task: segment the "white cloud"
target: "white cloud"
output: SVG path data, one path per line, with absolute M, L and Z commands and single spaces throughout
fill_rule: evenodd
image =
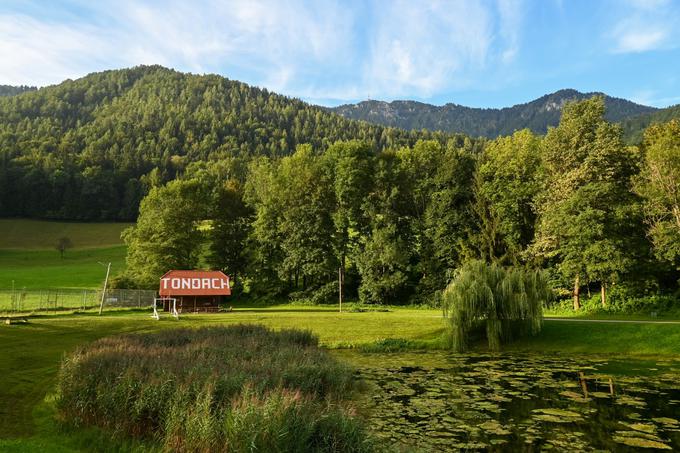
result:
M 446 86 L 465 84 L 470 73 L 486 64 L 492 40 L 492 12 L 477 2 L 440 2 L 436 1 L 426 2 L 396 1 L 386 4 L 373 23 L 375 30 L 370 46 L 370 55 L 364 66 L 364 82 L 371 93 L 377 96 L 398 96 L 407 94 L 426 97 Z
M 612 53 L 637 53 L 675 47 L 677 38 L 677 28 L 675 24 L 679 18 L 671 3 L 667 0 L 628 0 L 624 3 L 613 3 L 617 7 L 614 11 L 620 11 L 620 17 L 616 21 L 609 34 L 609 38 L 612 42 Z
M 0 15 L 0 84 L 9 84 L 18 85 L 22 84 L 43 85 L 56 83 L 68 78 L 73 78 L 81 76 L 88 72 L 108 67 L 104 56 L 110 48 L 107 42 L 99 36 L 93 28 L 87 26 L 75 28 L 64 25 L 39 21 L 23 15 Z
M 662 97 L 664 96 L 659 97 L 659 91 L 651 89 L 645 89 L 635 92 L 630 98 L 632 101 L 640 104 L 663 108 L 672 105 L 678 104 L 680 101 L 680 96 Z
M 119 1 L 79 2 L 80 14 L 47 20 L 34 11 L 31 17 L 18 14 L 0 14 L 0 83 L 45 85 L 104 69 L 142 64 L 160 64 L 185 71 L 218 73 L 304 99 L 354 100 L 369 94 L 376 98 L 427 97 L 440 91 L 469 86 L 477 81 L 482 70 L 492 64 L 511 62 L 518 53 L 522 14 L 520 1 L 498 0 L 494 3 L 461 0 L 416 2 L 401 0 L 352 5 L 342 0 L 318 0 L 307 2 L 267 0 L 242 0 L 191 2 L 176 0 L 153 2 Z
M 501 58 L 503 62 L 508 63 L 513 62 L 519 51 L 519 37 L 522 26 L 523 12 L 523 0 L 498 0 L 499 22 L 499 29 L 502 40 L 501 46 L 505 46 L 501 54 Z
M 642 52 L 656 49 L 663 45 L 668 37 L 668 31 L 656 29 L 633 29 L 620 33 L 617 38 L 617 45 L 614 52 L 620 53 Z
M 156 63 L 194 72 L 217 71 L 225 67 L 255 72 L 261 80 L 284 84 L 293 78 L 295 69 L 347 60 L 350 52 L 352 16 L 337 3 L 331 0 L 306 6 L 268 0 L 257 2 L 238 0 L 223 2 L 211 0 L 200 6 L 180 1 L 171 1 L 154 4 L 123 0 L 113 5 L 109 3 L 94 3 L 90 12 L 99 22 L 71 20 L 67 23 L 54 23 L 20 15 L 0 15 L 0 83 L 29 83 L 41 85 L 58 82 L 67 77 L 81 76 L 88 72 L 114 66 Z
M 626 3 L 632 7 L 641 10 L 657 10 L 664 7 L 668 6 L 671 2 L 671 0 L 626 0 Z

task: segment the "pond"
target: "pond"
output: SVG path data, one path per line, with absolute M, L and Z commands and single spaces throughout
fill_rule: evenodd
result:
M 643 451 L 680 450 L 680 359 L 644 361 L 605 358 L 500 354 L 452 354 L 438 351 L 376 354 L 337 350 L 338 355 L 356 367 L 358 376 L 366 382 L 367 388 L 358 404 L 376 435 L 394 450 L 438 451 L 443 450 L 524 451 Z

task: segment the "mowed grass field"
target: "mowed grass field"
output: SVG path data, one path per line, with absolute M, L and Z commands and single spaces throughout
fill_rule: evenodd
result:
M 315 307 L 283 305 L 262 308 L 252 307 L 235 307 L 234 312 L 203 315 L 183 315 L 178 321 L 166 315 L 159 321 L 152 320 L 147 312 L 131 311 L 109 312 L 100 317 L 92 314 L 80 314 L 34 317 L 26 324 L 0 325 L 0 376 L 4 377 L 0 390 L 0 451 L 88 451 L 87 434 L 79 431 L 77 435 L 62 432 L 53 420 L 54 412 L 49 402 L 63 355 L 86 343 L 101 337 L 124 332 L 143 332 L 176 327 L 199 327 L 218 324 L 255 323 L 277 329 L 294 327 L 313 331 L 327 348 L 350 348 L 372 343 L 387 338 L 400 338 L 432 347 L 437 345 L 444 331 L 444 321 L 439 310 L 427 309 L 391 308 L 389 312 L 338 313 L 335 307 Z M 507 349 L 520 353 L 577 354 L 600 354 L 649 355 L 663 357 L 680 356 L 680 324 L 642 324 L 580 323 L 576 321 L 546 321 L 543 332 L 537 337 L 519 342 Z M 380 353 L 374 358 L 380 361 Z
M 97 262 L 112 263 L 112 276 L 124 270 L 126 249 L 120 237 L 121 232 L 132 224 L 120 223 L 85 223 L 44 221 L 20 219 L 0 219 L 0 289 L 10 289 L 14 280 L 14 287 L 18 289 L 77 288 L 99 288 L 103 282 L 106 270 Z M 67 237 L 73 242 L 73 248 L 66 250 L 63 260 L 55 246 L 60 237 Z

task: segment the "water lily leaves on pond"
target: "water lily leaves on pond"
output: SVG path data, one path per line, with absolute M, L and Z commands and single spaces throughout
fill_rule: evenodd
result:
M 540 421 L 556 423 L 572 423 L 578 419 L 562 417 L 546 414 L 538 414 L 533 416 L 533 418 Z
M 647 406 L 644 400 L 640 398 L 627 395 L 618 395 L 615 399 L 616 404 L 624 405 L 641 408 Z
M 641 432 L 649 434 L 653 434 L 656 433 L 657 429 L 655 425 L 646 423 L 631 423 L 619 422 L 623 425 L 635 431 Z
M 489 420 L 479 425 L 479 427 L 487 433 L 489 434 L 504 435 L 508 435 L 512 432 L 498 422 L 494 420 Z
M 500 394 L 493 394 L 486 397 L 492 400 L 492 401 L 499 402 L 510 402 L 513 400 Z
M 561 409 L 551 408 L 546 408 L 542 409 L 535 409 L 531 412 L 555 416 L 560 417 L 571 418 L 576 419 L 581 418 L 581 414 L 571 411 Z
M 614 436 L 613 439 L 615 442 L 623 444 L 628 446 L 642 448 L 658 449 L 667 450 L 672 450 L 672 448 L 666 444 L 661 442 L 640 437 Z
M 564 396 L 575 402 L 581 403 L 585 403 L 590 401 L 593 399 L 589 398 L 585 398 L 583 394 L 570 391 L 566 391 L 560 392 L 560 395 Z
M 639 367 L 644 376 L 626 374 L 619 371 L 631 372 L 631 363 L 610 360 L 608 367 L 600 366 L 608 362 L 579 358 L 475 354 L 453 357 L 445 353 L 426 353 L 411 361 L 409 354 L 387 356 L 387 362 L 376 367 L 375 356 L 356 374 L 376 387 L 367 399 L 367 418 L 380 421 L 371 427 L 381 439 L 394 439 L 395 451 L 436 451 L 472 447 L 477 442 L 489 444 L 486 448 L 514 451 L 529 449 L 559 451 L 593 451 L 595 446 L 589 443 L 598 440 L 598 447 L 614 451 L 645 441 L 677 449 L 677 441 L 671 432 L 680 431 L 680 424 L 674 414 L 679 400 L 680 381 L 677 374 L 658 364 L 659 371 L 649 372 L 650 363 Z M 589 364 L 593 365 L 587 376 L 587 398 L 581 391 L 576 371 L 587 369 Z M 627 421 L 615 432 L 614 426 L 621 420 Z M 616 395 L 609 394 L 612 377 Z M 664 439 L 657 432 L 666 433 L 671 439 Z M 612 367 L 616 374 L 605 374 Z
M 476 409 L 497 413 L 501 412 L 503 410 L 498 405 L 493 402 L 489 401 L 479 401 L 479 402 L 472 403 Z
M 654 434 L 637 431 L 615 431 L 614 436 L 623 437 L 631 437 L 642 438 L 659 442 L 663 442 L 663 439 Z
M 589 395 L 593 396 L 595 398 L 609 398 L 613 396 L 609 393 L 603 392 L 599 392 L 595 391 L 597 392 L 589 392 Z
M 461 442 L 449 444 L 452 449 L 463 451 L 476 451 L 486 449 L 489 445 L 483 442 Z
M 666 417 L 657 417 L 652 419 L 653 422 L 663 425 L 665 427 L 671 427 L 671 428 L 680 426 L 680 422 L 677 420 L 672 418 Z

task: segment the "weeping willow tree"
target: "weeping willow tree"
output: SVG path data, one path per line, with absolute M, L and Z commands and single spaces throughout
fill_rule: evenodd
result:
M 462 266 L 443 294 L 444 317 L 448 319 L 450 347 L 459 353 L 467 349 L 470 335 L 479 328 L 485 331 L 490 350 L 499 350 L 502 343 L 506 343 L 517 337 L 538 333 L 542 326 L 542 304 L 552 297 L 552 291 L 542 272 L 516 267 L 504 267 L 497 264 L 488 264 L 483 261 L 470 261 Z

